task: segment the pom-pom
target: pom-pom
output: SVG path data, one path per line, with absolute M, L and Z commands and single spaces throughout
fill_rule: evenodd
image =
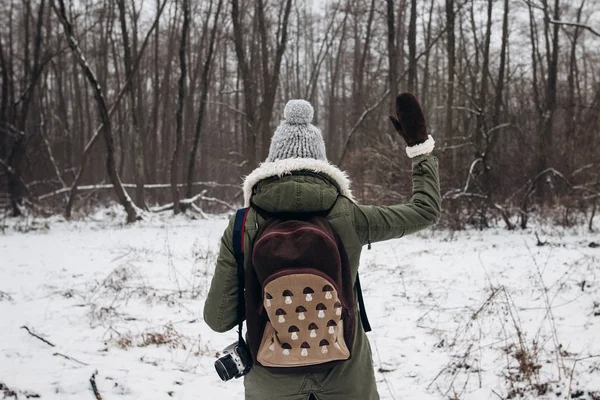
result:
M 313 108 L 310 103 L 304 100 L 289 100 L 284 109 L 284 117 L 287 122 L 293 124 L 309 124 L 312 120 L 314 112 Z

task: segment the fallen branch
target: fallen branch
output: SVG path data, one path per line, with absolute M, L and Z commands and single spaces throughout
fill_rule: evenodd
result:
M 26 326 L 22 326 L 21 329 L 25 329 L 30 335 L 42 341 L 52 347 L 56 347 L 54 344 L 45 339 L 38 335 L 34 333 Z
M 173 208 L 173 203 L 168 203 L 168 204 L 161 206 L 150 208 L 150 211 L 153 213 L 159 213 L 174 209 Z
M 515 225 L 510 221 L 510 215 L 508 211 L 498 203 L 494 203 L 493 206 L 498 210 L 506 225 L 508 230 L 513 230 L 515 229 Z
M 199 208 L 194 206 L 196 201 L 199 200 L 216 203 L 224 206 L 236 212 L 237 208 L 230 204 L 222 200 L 212 197 L 208 197 L 204 196 L 207 190 L 205 190 L 198 194 L 193 197 L 180 200 L 180 204 L 183 208 L 188 207 L 194 207 L 195 211 L 199 212 Z M 153 208 L 149 211 L 156 213 L 167 211 L 173 209 L 174 205 L 173 203 L 169 203 L 164 205 Z
M 75 362 L 85 366 L 88 366 L 89 364 L 82 362 L 76 359 L 61 353 L 57 352 L 56 352 L 52 354 L 54 355 L 52 356 L 59 356 L 64 358 Z
M 203 186 L 215 188 L 239 188 L 239 185 L 214 182 L 196 182 L 191 185 L 194 186 Z M 113 184 L 100 184 L 96 185 L 85 185 L 76 187 L 76 191 L 81 191 L 104 190 L 113 188 Z M 41 200 L 68 192 L 73 189 L 70 187 L 66 188 L 62 188 L 46 194 L 39 196 L 38 199 Z M 155 189 L 170 188 L 171 184 L 150 184 L 143 187 L 146 189 Z M 121 185 L 125 188 L 136 188 L 137 184 L 124 184 Z M 177 187 L 186 187 L 186 184 L 178 184 Z
M 95 378 L 98 373 L 97 369 L 92 375 L 89 381 L 90 381 L 91 386 L 96 399 L 98 400 L 102 400 L 102 398 L 99 392 L 97 387 Z
M 191 202 L 191 206 L 190 204 L 192 210 L 199 214 L 202 218 L 206 219 L 207 217 L 206 215 L 201 208 L 199 208 L 196 204 L 192 203 Z
M 200 196 L 199 199 L 203 201 L 216 203 L 224 206 L 228 208 L 233 211 L 234 211 L 238 210 L 232 205 L 224 201 L 217 198 L 211 197 Z
M 442 197 L 443 201 L 444 200 L 448 199 L 453 200 L 461 198 L 472 198 L 487 199 L 487 196 L 483 194 L 470 192 L 465 192 L 460 189 L 454 189 L 445 193 Z

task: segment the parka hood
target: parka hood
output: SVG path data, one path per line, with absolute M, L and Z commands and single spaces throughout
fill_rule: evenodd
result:
M 354 201 L 350 186 L 350 181 L 346 173 L 328 162 L 309 158 L 290 158 L 271 162 L 265 162 L 246 177 L 243 186 L 245 208 L 250 205 L 250 200 L 254 204 L 268 212 L 308 212 L 323 211 L 331 208 L 340 194 Z

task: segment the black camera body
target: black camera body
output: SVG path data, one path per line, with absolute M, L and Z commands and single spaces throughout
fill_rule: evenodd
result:
M 243 340 L 234 343 L 227 347 L 223 351 L 223 356 L 215 361 L 215 368 L 220 378 L 224 381 L 228 381 L 234 378 L 239 378 L 248 373 L 252 366 L 252 357 L 246 344 Z

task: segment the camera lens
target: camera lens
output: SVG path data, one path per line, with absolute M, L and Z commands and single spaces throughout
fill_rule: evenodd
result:
M 235 377 L 239 372 L 236 364 L 231 355 L 229 354 L 215 361 L 215 368 L 219 376 L 223 381 L 227 381 Z

